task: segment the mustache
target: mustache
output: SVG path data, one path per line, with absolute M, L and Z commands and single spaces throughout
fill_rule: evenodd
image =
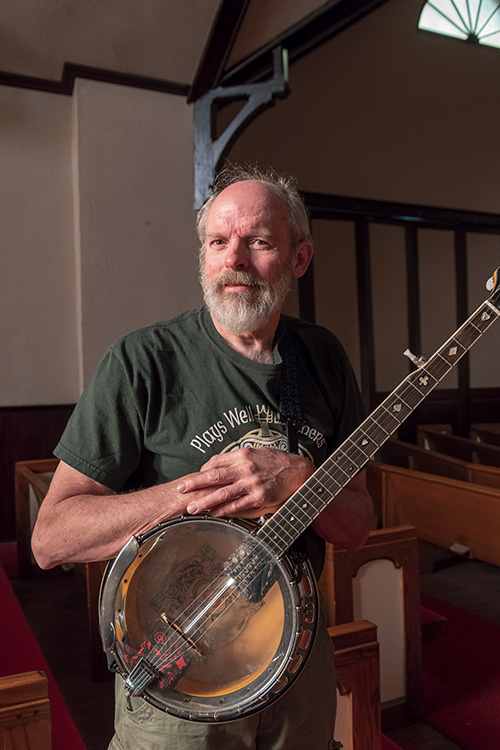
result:
M 256 287 L 260 289 L 267 289 L 269 286 L 268 282 L 260 277 L 255 275 L 248 271 L 226 271 L 213 283 L 217 291 L 221 290 L 226 286 L 239 285 L 243 285 L 252 287 Z

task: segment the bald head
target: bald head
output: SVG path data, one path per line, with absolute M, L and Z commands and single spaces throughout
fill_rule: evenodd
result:
M 291 246 L 293 249 L 302 241 L 312 242 L 311 230 L 307 211 L 294 182 L 291 178 L 278 174 L 270 169 L 263 171 L 256 168 L 242 168 L 236 165 L 230 165 L 220 172 L 216 179 L 209 197 L 198 213 L 196 225 L 200 242 L 203 246 L 205 241 L 207 216 L 213 203 L 221 193 L 236 184 L 250 182 L 258 182 L 270 189 L 267 193 L 270 200 L 274 197 L 282 199 L 289 230 Z
M 209 239 L 221 233 L 225 235 L 233 233 L 237 235 L 250 237 L 250 233 L 261 238 L 272 240 L 273 245 L 277 243 L 288 248 L 290 254 L 292 250 L 291 234 L 287 203 L 282 193 L 273 186 L 262 181 L 248 180 L 231 184 L 215 196 L 207 212 L 204 228 L 204 244 Z

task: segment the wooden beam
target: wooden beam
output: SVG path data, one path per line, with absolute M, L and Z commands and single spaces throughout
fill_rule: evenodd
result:
M 290 53 L 290 61 L 299 59 L 381 6 L 389 0 L 341 0 L 337 2 L 329 2 L 327 9 L 323 4 L 317 13 L 310 14 L 293 26 L 284 30 L 282 34 L 275 37 L 253 54 L 223 74 L 221 81 L 222 85 L 233 85 L 252 80 L 257 80 L 267 75 L 272 66 L 272 60 L 271 51 L 278 45 L 288 49 Z
M 62 76 L 60 81 L 23 75 L 0 71 L 0 85 L 72 96 L 75 82 L 78 78 L 155 91 L 186 97 L 190 89 L 188 84 L 165 80 L 156 78 L 100 68 L 70 63 L 65 63 Z
M 188 96 L 187 101 L 191 103 L 219 85 L 220 78 L 235 41 L 250 0 L 222 0 L 211 30 Z
M 266 108 L 274 105 L 276 98 L 288 96 L 287 65 L 287 51 L 277 48 L 274 52 L 274 73 L 270 80 L 241 86 L 226 87 L 220 86 L 208 92 L 194 102 L 194 138 L 195 148 L 194 165 L 195 189 L 194 206 L 198 210 L 207 198 L 217 170 L 226 154 L 241 131 Z M 220 135 L 216 136 L 216 125 L 217 110 L 221 103 L 239 99 L 246 101 L 242 108 Z

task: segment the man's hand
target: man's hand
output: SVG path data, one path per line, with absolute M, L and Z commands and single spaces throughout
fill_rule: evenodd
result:
M 214 456 L 201 468 L 200 472 L 183 477 L 177 484 L 175 488 L 187 498 L 187 512 L 193 514 L 207 512 L 214 516 L 234 516 L 252 518 L 275 512 L 308 478 L 316 468 L 307 458 L 272 448 L 245 448 Z M 209 491 L 209 495 L 200 498 L 200 490 Z M 193 499 L 189 500 L 189 493 L 193 493 Z

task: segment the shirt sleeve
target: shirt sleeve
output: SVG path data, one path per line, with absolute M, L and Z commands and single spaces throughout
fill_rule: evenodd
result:
M 57 457 L 83 474 L 116 491 L 122 489 L 127 479 L 134 471 L 139 464 L 143 443 L 143 425 L 137 404 L 130 386 L 130 378 L 123 362 L 112 346 L 102 360 L 81 397 L 54 452 Z

